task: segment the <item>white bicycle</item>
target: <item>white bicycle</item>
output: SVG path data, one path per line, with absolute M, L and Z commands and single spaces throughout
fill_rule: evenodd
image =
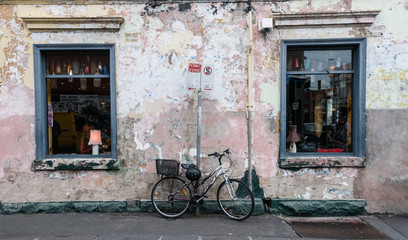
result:
M 201 171 L 193 164 L 181 164 L 182 168 L 187 170 L 186 175 L 189 182 L 183 181 L 178 175 L 179 162 L 175 160 L 156 159 L 157 173 L 168 176 L 163 178 L 156 183 L 153 188 L 151 194 L 151 200 L 154 208 L 162 216 L 170 218 L 176 218 L 182 216 L 189 208 L 192 202 L 196 208 L 200 202 L 204 199 L 207 193 L 219 177 L 223 177 L 224 181 L 219 186 L 217 192 L 217 201 L 219 206 L 223 213 L 227 215 L 230 219 L 241 221 L 247 219 L 252 213 L 254 209 L 254 197 L 248 186 L 239 180 L 230 178 L 226 173 L 222 164 L 222 158 L 230 153 L 229 148 L 221 153 L 215 152 L 208 155 L 218 158 L 219 166 L 204 178 L 201 178 Z M 213 176 L 212 181 L 207 185 L 202 193 L 198 193 L 198 188 Z M 191 187 L 193 190 L 193 194 L 191 194 Z

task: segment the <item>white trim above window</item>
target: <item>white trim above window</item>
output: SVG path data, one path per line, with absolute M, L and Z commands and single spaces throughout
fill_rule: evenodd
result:
M 381 11 L 359 11 L 357 12 L 328 12 L 306 13 L 279 13 L 273 15 L 274 23 L 274 27 L 278 29 L 287 28 L 294 28 L 299 27 L 303 28 L 308 27 L 314 27 L 316 26 L 323 27 L 342 26 L 340 27 L 353 26 L 368 26 L 374 23 L 376 17 Z
M 91 31 L 89 30 L 98 31 L 119 31 L 120 27 L 123 22 L 123 17 L 22 17 L 23 22 L 24 22 L 29 30 L 33 32 L 63 31 L 73 31 L 82 30 Z

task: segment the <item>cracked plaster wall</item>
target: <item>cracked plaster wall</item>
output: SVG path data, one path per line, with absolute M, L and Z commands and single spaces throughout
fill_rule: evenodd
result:
M 154 158 L 172 158 L 187 162 L 195 162 L 196 118 L 192 92 L 186 89 L 186 75 L 188 63 L 205 61 L 213 63 L 216 76 L 213 91 L 204 94 L 203 106 L 202 147 L 203 154 L 230 147 L 234 158 L 234 176 L 242 177 L 247 166 L 246 87 L 247 16 L 243 10 L 247 7 L 245 3 L 218 3 L 166 4 L 153 8 L 143 4 L 69 5 L 17 5 L 0 5 L 0 109 L 2 113 L 0 117 L 0 199 L 5 202 L 46 201 L 99 201 L 135 199 L 148 199 L 151 187 L 158 178 L 155 174 Z M 380 185 L 388 176 L 381 175 L 379 167 L 355 168 L 340 168 L 302 169 L 298 171 L 278 169 L 279 139 L 277 119 L 280 106 L 280 39 L 368 37 L 367 61 L 367 109 L 383 109 L 406 110 L 408 101 L 407 77 L 408 65 L 408 32 L 404 25 L 408 17 L 408 4 L 401 0 L 385 1 L 381 0 L 371 1 L 369 5 L 364 1 L 316 1 L 310 0 L 285 2 L 255 3 L 254 23 L 274 12 L 286 13 L 341 12 L 369 10 L 382 10 L 373 25 L 367 28 L 347 27 L 300 29 L 277 29 L 266 35 L 259 33 L 254 25 L 254 87 L 255 113 L 253 124 L 253 163 L 266 197 L 310 199 L 367 199 L 369 210 L 373 212 L 408 211 L 391 205 L 382 205 L 388 196 L 373 197 L 363 190 L 368 181 L 375 181 Z M 117 120 L 118 124 L 118 158 L 121 163 L 120 171 L 71 171 L 35 172 L 30 169 L 35 156 L 34 115 L 34 76 L 32 47 L 33 43 L 116 43 Z M 122 16 L 124 21 L 119 32 L 48 32 L 40 33 L 28 32 L 20 17 L 40 17 L 63 16 L 93 17 L 98 16 Z M 406 161 L 400 158 L 403 149 L 392 152 L 387 166 L 392 169 L 403 168 L 391 177 L 399 180 L 387 187 L 402 188 L 402 193 L 407 192 L 406 174 L 408 174 Z M 377 166 L 381 161 L 375 153 L 381 149 L 373 145 L 367 158 L 368 166 Z M 214 165 L 214 161 L 203 156 L 201 163 L 204 171 Z M 392 192 L 391 198 L 407 202 L 401 193 Z M 378 122 L 382 119 L 369 118 L 368 121 Z M 380 180 L 369 177 L 378 175 Z

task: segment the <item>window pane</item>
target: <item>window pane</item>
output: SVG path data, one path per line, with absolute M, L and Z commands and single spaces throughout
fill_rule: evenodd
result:
M 92 154 L 92 145 L 89 145 L 90 129 L 96 129 L 101 130 L 101 135 L 102 143 L 98 154 L 110 153 L 111 128 L 110 95 L 110 80 L 107 76 L 109 67 L 109 54 L 81 55 L 76 54 L 72 55 L 47 55 L 47 75 L 74 75 L 72 78 L 68 77 L 48 78 L 46 80 L 47 85 L 48 117 L 48 155 L 63 154 Z M 83 77 L 75 76 L 76 75 L 83 75 Z
M 287 57 L 287 71 L 324 71 L 347 70 L 352 70 L 352 50 L 311 50 L 305 51 L 289 50 Z
M 326 74 L 322 75 L 288 75 L 286 105 L 287 103 L 287 139 L 287 152 L 351 152 L 352 140 L 352 120 L 352 74 Z

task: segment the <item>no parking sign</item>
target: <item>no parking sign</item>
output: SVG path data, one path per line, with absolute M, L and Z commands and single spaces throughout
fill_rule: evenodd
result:
M 214 79 L 213 67 L 210 65 L 202 65 L 204 66 L 203 69 L 201 76 L 201 88 L 204 90 L 210 91 L 213 89 Z

